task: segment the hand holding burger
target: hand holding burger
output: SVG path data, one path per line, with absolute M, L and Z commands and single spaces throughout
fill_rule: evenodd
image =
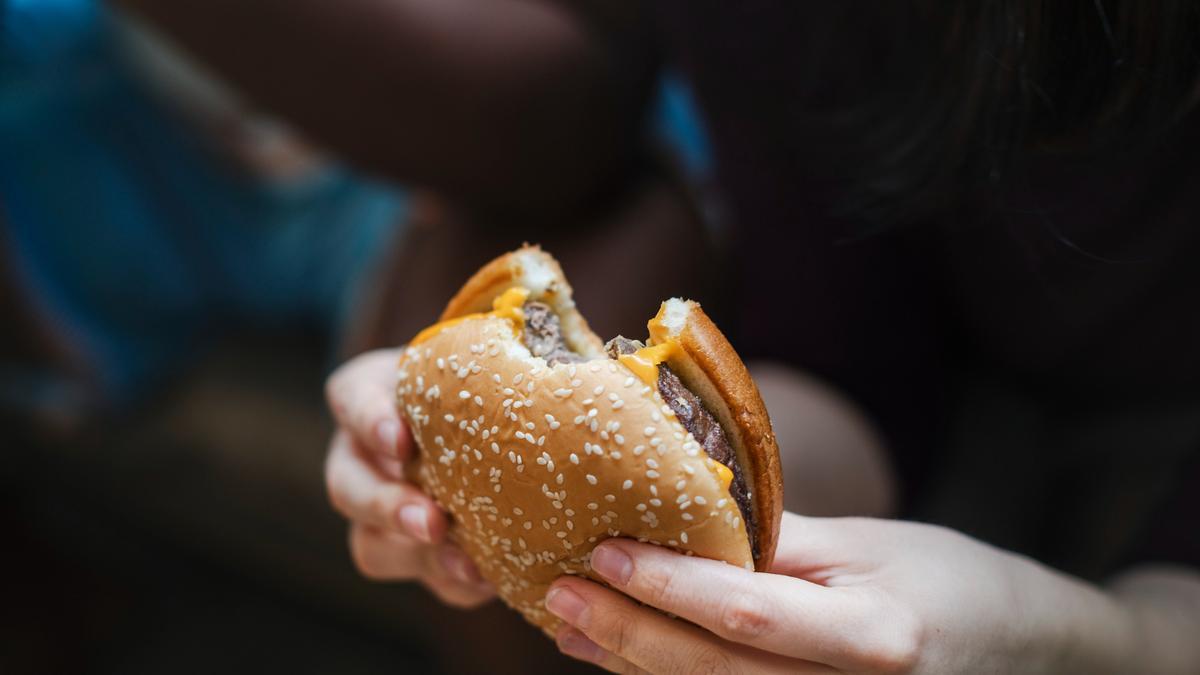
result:
M 669 300 L 651 323 L 647 344 L 617 338 L 604 345 L 587 328 L 555 263 L 535 248 L 500 258 L 479 272 L 451 302 L 444 316 L 402 351 L 370 353 L 344 366 L 330 381 L 329 400 L 341 427 L 331 446 L 327 475 L 332 501 L 352 522 L 351 548 L 361 571 L 376 579 L 418 579 L 449 603 L 469 607 L 497 594 L 557 639 L 562 651 L 615 672 L 923 672 L 1186 672 L 1195 631 L 1166 614 L 1185 616 L 1196 589 L 1185 573 L 1141 567 L 1103 590 L 941 527 L 873 519 L 818 519 L 786 514 L 780 531 L 778 460 L 761 401 L 734 352 L 693 302 Z

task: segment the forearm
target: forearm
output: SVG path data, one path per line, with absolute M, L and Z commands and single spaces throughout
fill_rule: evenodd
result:
M 636 135 L 633 131 L 654 67 L 647 32 L 632 10 L 600 16 L 545 2 L 522 0 L 351 0 L 333 3 L 316 0 L 115 0 L 151 21 L 259 104 L 297 125 L 314 140 L 361 166 L 405 182 L 432 187 L 461 200 L 493 209 L 563 208 L 584 199 L 600 187 L 630 154 Z
M 1138 568 L 1123 575 L 1111 585 L 1100 588 L 1030 563 L 1041 580 L 1022 582 L 1030 608 L 1024 615 L 1031 618 L 1017 628 L 1026 632 L 1014 644 L 1025 654 L 1040 654 L 1045 657 L 1040 664 L 1045 673 L 1191 673 L 1200 671 L 1200 577 L 1194 570 Z M 1039 645 L 1045 649 L 1027 649 L 1030 644 Z
M 1133 652 L 1128 655 L 1129 672 L 1200 673 L 1200 572 L 1189 568 L 1153 567 L 1147 566 L 1134 569 L 1118 578 L 1110 587 L 1110 591 L 1131 617 L 1135 635 Z

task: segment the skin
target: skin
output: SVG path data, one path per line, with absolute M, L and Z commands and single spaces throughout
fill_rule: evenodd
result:
M 282 115 L 323 146 L 382 175 L 434 189 L 477 213 L 562 223 L 609 195 L 636 157 L 636 131 L 657 63 L 645 3 L 442 0 L 118 0 L 161 28 L 267 109 Z M 805 518 L 788 515 L 773 572 L 754 574 L 619 540 L 598 547 L 598 561 L 627 559 L 609 579 L 616 591 L 575 579 L 559 580 L 547 605 L 571 624 L 558 638 L 563 650 L 619 672 L 718 672 L 731 669 L 801 672 L 1196 672 L 1200 661 L 1200 575 L 1193 569 L 1138 567 L 1100 589 L 942 528 L 886 520 Z M 331 444 L 326 474 L 331 502 L 351 521 L 350 549 L 357 565 L 371 579 L 420 581 L 448 603 L 470 607 L 492 596 L 462 553 L 445 541 L 446 517 L 402 475 L 413 445 L 392 404 L 393 353 L 374 352 L 352 360 L 330 378 L 327 395 L 340 427 Z M 812 495 L 803 507 L 809 513 L 886 513 L 892 491 L 872 433 L 852 404 L 785 376 L 769 408 L 827 406 L 819 431 L 781 433 L 789 474 L 856 476 L 855 465 L 870 473 L 856 489 L 864 498 L 835 504 Z M 839 466 L 834 448 L 856 447 Z M 669 619 L 653 606 L 687 620 Z
M 1192 569 L 1141 566 L 1101 589 L 942 527 L 870 518 L 815 518 L 786 513 L 775 563 L 769 573 L 755 573 L 619 538 L 600 544 L 591 563 L 612 588 L 569 576 L 556 581 L 546 597 L 547 608 L 566 622 L 556 641 L 563 652 L 616 673 L 690 673 L 722 672 L 857 673 L 1019 672 L 1024 673 L 1193 673 L 1200 661 L 1200 579 Z M 448 604 L 469 608 L 494 596 L 463 552 L 446 541 L 447 519 L 434 502 L 404 478 L 402 462 L 414 453 L 412 439 L 391 404 L 396 350 L 381 350 L 353 358 L 330 378 L 326 394 L 340 426 L 331 443 L 326 473 L 331 503 L 350 520 L 350 551 L 362 574 L 380 581 L 418 581 Z M 781 447 L 794 448 L 797 440 L 839 447 L 841 432 L 861 440 L 875 437 L 848 402 L 807 378 L 774 370 L 766 375 L 763 391 L 770 409 L 802 401 L 822 412 L 823 426 L 779 436 Z M 838 476 L 854 467 L 830 465 L 829 452 L 816 452 L 814 462 Z M 783 460 L 790 473 L 805 472 L 805 456 L 794 451 Z M 842 506 L 864 510 L 887 505 L 880 495 Z

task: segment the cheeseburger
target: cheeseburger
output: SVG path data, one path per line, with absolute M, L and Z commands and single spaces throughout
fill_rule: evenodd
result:
M 594 546 L 608 537 L 629 537 L 754 570 L 768 569 L 774 553 L 782 509 L 782 489 L 777 445 L 759 392 L 732 346 L 695 302 L 672 298 L 662 304 L 643 341 L 617 337 L 605 343 L 588 328 L 558 263 L 540 248 L 528 246 L 492 261 L 476 273 L 450 301 L 439 322 L 420 332 L 403 351 L 398 370 L 398 404 L 420 449 L 410 473 L 452 517 L 451 537 L 469 554 L 505 602 L 552 635 L 559 623 L 542 604 L 549 584 L 564 573 L 593 577 L 588 563 Z

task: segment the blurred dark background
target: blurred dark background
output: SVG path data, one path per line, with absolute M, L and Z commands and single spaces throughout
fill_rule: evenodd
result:
M 322 672 L 564 672 L 583 669 L 499 603 L 468 613 L 447 609 L 416 585 L 368 583 L 355 572 L 346 547 L 346 525 L 326 501 L 322 462 L 333 427 L 322 397 L 324 377 L 344 358 L 369 348 L 398 345 L 434 318 L 462 281 L 483 262 L 527 240 L 540 242 L 564 261 L 594 328 L 605 334 L 640 334 L 661 298 L 677 293 L 704 297 L 715 232 L 702 218 L 691 188 L 706 170 L 705 148 L 683 88 L 664 81 L 646 130 L 651 156 L 632 171 L 628 186 L 565 226 L 463 212 L 432 194 L 362 175 L 255 108 L 147 25 L 95 1 L 2 1 L 0 7 L 0 413 L 5 431 L 0 469 L 0 526 L 6 534 L 0 616 L 0 673 Z M 680 251 L 678 262 L 652 258 L 662 245 Z
M 596 333 L 638 336 L 665 296 L 698 298 L 747 357 L 776 365 L 755 377 L 782 392 L 827 382 L 864 410 L 862 427 L 879 429 L 892 454 L 867 481 L 860 461 L 879 439 L 805 450 L 815 470 L 788 477 L 790 508 L 839 515 L 863 485 L 899 479 L 878 511 L 944 524 L 1094 582 L 1142 561 L 1197 563 L 1200 481 L 1197 234 L 1196 9 L 1175 1 L 1166 15 L 1129 2 L 947 4 L 751 2 L 572 3 L 362 2 L 343 25 L 321 1 L 0 0 L 0 487 L 3 571 L 0 672 L 566 672 L 583 669 L 498 603 L 472 613 L 446 609 L 416 585 L 367 583 L 351 566 L 344 523 L 327 504 L 322 466 L 332 426 L 321 396 L 324 378 L 351 354 L 401 343 L 433 320 L 461 282 L 484 262 L 529 240 L 560 258 Z M 833 416 L 795 402 L 775 428 L 799 440 Z

